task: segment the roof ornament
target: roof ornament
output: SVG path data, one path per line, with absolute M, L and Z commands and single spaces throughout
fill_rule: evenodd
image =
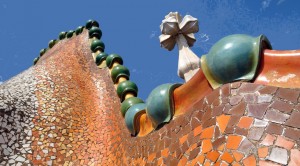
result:
M 181 15 L 177 12 L 170 12 L 161 23 L 160 28 L 162 33 L 159 37 L 162 48 L 163 47 L 170 51 L 174 48 L 176 42 L 179 50 L 178 73 L 179 77 L 183 78 L 186 82 L 193 77 L 194 74 L 199 70 L 200 66 L 200 60 L 198 56 L 193 53 L 189 47 L 193 46 L 193 45 L 196 40 L 194 36 L 194 33 L 198 32 L 199 28 L 197 19 L 189 15 L 187 15 L 182 19 Z

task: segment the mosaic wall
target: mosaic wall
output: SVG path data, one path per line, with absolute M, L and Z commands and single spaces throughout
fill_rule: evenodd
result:
M 83 31 L 83 34 L 69 39 L 60 41 L 43 55 L 33 67 L 6 82 L 0 86 L 0 165 L 300 165 L 300 120 L 300 108 L 299 89 L 292 89 L 278 88 L 247 83 L 236 83 L 224 85 L 205 98 L 199 101 L 185 114 L 178 117 L 145 137 L 132 137 L 127 130 L 124 120 L 120 112 L 120 100 L 117 96 L 114 85 L 111 79 L 107 68 L 99 69 L 95 64 L 90 51 L 90 44 L 87 31 Z

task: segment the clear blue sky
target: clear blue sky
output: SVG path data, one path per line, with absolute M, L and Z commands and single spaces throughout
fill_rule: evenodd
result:
M 137 1 L 139 0 L 123 1 L 117 1 L 113 0 L 107 1 L 57 1 L 59 0 L 46 1 L 30 0 L 32 1 L 0 0 L 0 82 L 5 81 L 32 66 L 32 60 L 39 55 L 40 49 L 47 47 L 49 40 L 58 38 L 59 32 L 75 29 L 80 25 L 84 25 L 88 19 L 94 19 L 98 21 L 103 33 L 102 39 L 106 45 L 106 52 L 120 54 L 124 60 L 124 65 L 130 69 L 131 73 L 131 80 L 137 83 L 139 90 L 139 97 L 146 99 L 151 90 L 157 86 L 164 83 L 183 82 L 177 75 L 178 52 L 177 48 L 170 52 L 160 47 L 158 37 L 160 34 L 159 26 L 165 15 L 172 11 L 179 11 L 182 15 L 189 14 L 199 19 L 200 30 L 196 35 L 197 41 L 192 49 L 199 57 L 203 54 L 207 53 L 213 44 L 226 35 L 235 34 L 246 34 L 257 36 L 261 34 L 265 34 L 271 42 L 274 49 L 300 49 L 300 1 L 296 0 L 241 0 L 237 1 L 231 0 L 216 1 L 196 0 L 177 1 L 165 0 Z

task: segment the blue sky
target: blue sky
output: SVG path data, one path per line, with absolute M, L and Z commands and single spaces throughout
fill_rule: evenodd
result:
M 84 25 L 88 19 L 94 19 L 98 21 L 103 33 L 102 39 L 106 46 L 105 52 L 110 53 L 116 53 L 122 56 L 124 60 L 124 65 L 130 69 L 131 73 L 131 80 L 137 83 L 139 90 L 139 97 L 146 99 L 151 90 L 157 86 L 164 83 L 170 83 L 183 82 L 177 75 L 178 49 L 176 48 L 172 51 L 168 51 L 160 47 L 158 37 L 160 34 L 159 26 L 165 15 L 172 11 L 177 11 L 184 15 L 189 14 L 199 19 L 200 30 L 196 35 L 197 41 L 192 49 L 199 57 L 207 53 L 213 44 L 223 37 L 232 34 L 246 34 L 257 36 L 264 33 L 269 39 L 273 45 L 273 49 L 300 49 L 300 13 L 299 11 L 300 1 L 284 0 L 222 0 L 215 1 L 195 0 L 177 1 L 163 0 L 140 1 L 136 0 L 128 1 L 117 1 L 113 0 L 100 2 L 95 0 L 87 2 L 85 1 L 61 1 L 56 0 L 48 1 L 43 1 L 34 0 L 28 1 L 0 0 L 0 18 L 1 22 L 0 31 L 0 82 L 5 81 L 32 66 L 32 61 L 39 53 L 40 49 L 47 47 L 50 40 L 58 38 L 59 32 L 75 29 L 80 25 Z

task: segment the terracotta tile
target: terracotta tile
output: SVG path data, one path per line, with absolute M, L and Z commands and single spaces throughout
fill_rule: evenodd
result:
M 213 137 L 214 131 L 214 127 L 216 126 L 212 126 L 203 130 L 200 136 L 200 139 L 211 139 Z
M 221 161 L 218 161 L 214 163 L 213 166 L 220 166 L 221 165 Z
M 282 147 L 288 150 L 292 149 L 295 143 L 291 141 L 290 141 L 287 139 L 281 136 L 278 136 L 276 141 L 275 144 L 276 145 L 280 147 Z
M 179 166 L 185 166 L 187 162 L 187 159 L 184 155 L 179 162 L 178 165 Z
M 235 151 L 232 152 L 234 157 L 237 162 L 239 162 L 243 157 L 244 159 L 244 155 L 242 153 Z
M 231 116 L 226 115 L 222 114 L 222 115 L 217 117 L 216 120 L 217 118 L 217 122 L 221 132 L 224 133 L 224 132 L 226 128 L 228 123 Z
M 258 156 L 261 158 L 265 158 L 268 154 L 268 147 L 260 147 L 262 148 L 258 148 Z
M 195 160 L 197 162 L 201 164 L 203 164 L 205 159 L 205 156 L 204 155 L 200 155 L 196 157 L 193 161 Z
M 229 166 L 229 164 L 223 161 L 223 163 L 222 161 L 220 166 Z
M 202 126 L 201 125 L 197 127 L 194 129 L 194 136 L 195 136 L 199 135 L 202 131 Z
M 166 157 L 168 157 L 169 153 L 169 148 L 167 148 L 161 151 L 161 156 Z
M 225 144 L 220 145 L 217 149 L 219 151 L 223 151 L 225 146 Z
M 236 149 L 238 148 L 242 140 L 242 137 L 240 136 L 233 135 L 229 135 L 228 138 L 227 145 L 226 143 L 226 148 L 235 150 Z
M 212 152 L 208 152 L 206 156 L 206 158 L 207 158 L 213 162 L 214 162 L 219 158 L 220 154 L 218 151 L 210 151 Z
M 234 160 L 231 154 L 226 151 L 222 154 L 221 159 L 227 162 L 228 163 L 232 163 Z
M 156 157 L 156 153 L 153 153 L 148 156 L 148 161 L 152 162 L 155 157 Z
M 206 153 L 212 150 L 212 145 L 211 140 L 207 139 L 202 141 L 202 147 L 201 145 L 202 151 L 201 150 L 202 154 Z
M 253 118 L 244 116 L 243 118 L 242 116 L 237 126 L 241 128 L 244 128 L 249 129 L 253 121 Z
M 234 162 L 233 161 L 232 166 L 240 166 L 242 165 L 236 162 Z
M 205 160 L 204 166 L 210 166 L 211 164 L 212 163 L 208 160 Z
M 297 149 L 292 149 L 291 152 L 289 166 L 299 166 L 300 164 L 300 156 L 299 158 L 300 154 L 300 151 Z
M 276 164 L 272 162 L 268 161 L 260 160 L 258 165 L 261 166 L 282 166 L 280 164 Z
M 260 144 L 268 146 L 273 145 L 274 142 L 276 138 L 275 136 L 268 134 L 266 136 Z
M 246 166 L 256 166 L 256 160 L 254 156 L 255 155 L 252 155 L 248 157 L 243 160 L 243 164 Z
M 182 144 L 187 140 L 188 136 L 188 134 L 187 134 L 183 136 L 179 139 L 180 144 Z

